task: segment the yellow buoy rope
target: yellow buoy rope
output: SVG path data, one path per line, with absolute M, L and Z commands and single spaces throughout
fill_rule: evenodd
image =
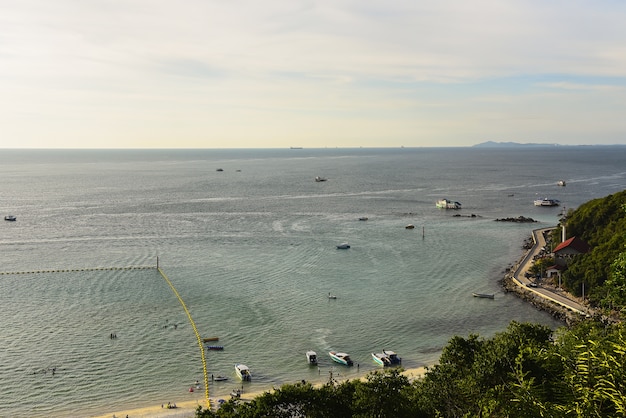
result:
M 201 354 L 201 358 L 203 366 L 204 377 L 205 395 L 208 408 L 211 408 L 209 396 L 209 390 L 208 375 L 206 363 L 204 347 L 203 348 L 202 340 L 195 324 L 189 311 L 186 305 L 174 286 L 162 269 L 158 267 L 156 268 L 168 284 L 178 299 L 184 310 L 190 322 L 196 336 L 197 340 L 200 350 Z

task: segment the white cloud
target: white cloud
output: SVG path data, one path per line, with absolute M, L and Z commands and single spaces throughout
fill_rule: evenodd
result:
M 524 103 L 554 122 L 543 128 L 551 133 L 550 142 L 566 141 L 568 132 L 556 104 L 548 106 L 536 98 L 555 90 L 575 94 L 610 94 L 609 101 L 622 96 L 626 65 L 626 5 L 612 1 L 473 1 L 309 1 L 191 0 L 176 2 L 161 0 L 4 0 L 0 5 L 0 95 L 0 123 L 13 138 L 0 138 L 0 147 L 18 143 L 39 145 L 44 133 L 54 138 L 51 145 L 84 142 L 85 137 L 94 138 L 95 146 L 126 146 L 139 138 L 167 145 L 167 137 L 178 137 L 169 146 L 197 146 L 181 137 L 182 130 L 187 138 L 205 138 L 225 138 L 240 141 L 232 146 L 286 146 L 299 136 L 321 146 L 338 131 L 354 145 L 387 145 L 391 136 L 404 145 L 460 145 L 474 139 L 463 138 L 467 131 L 492 131 L 484 114 L 497 114 L 510 121 L 518 120 L 515 106 L 502 107 L 502 103 Z M 497 125 L 501 139 L 519 130 L 521 125 L 511 122 L 509 127 Z M 582 130 L 594 138 L 602 138 L 603 127 L 590 123 Z M 616 121 L 610 135 L 626 130 Z M 300 133 L 300 126 L 315 127 Z M 427 142 L 429 137 L 447 143 Z

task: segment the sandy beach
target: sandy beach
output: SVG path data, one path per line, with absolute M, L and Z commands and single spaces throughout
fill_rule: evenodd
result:
M 189 401 L 175 402 L 176 408 L 167 408 L 167 404 L 150 406 L 138 408 L 111 412 L 103 415 L 92 416 L 95 418 L 109 418 L 113 417 L 120 418 L 158 418 L 162 417 L 173 418 L 184 418 L 193 417 L 198 406 L 207 407 L 207 405 L 203 398 Z M 411 380 L 421 377 L 426 373 L 426 367 L 420 367 L 406 370 L 401 374 L 406 376 Z M 242 394 L 241 399 L 245 401 L 251 400 L 264 393 L 273 390 L 269 387 L 265 389 Z M 212 407 L 217 401 L 217 399 L 211 398 Z M 360 379 L 365 380 L 365 375 Z

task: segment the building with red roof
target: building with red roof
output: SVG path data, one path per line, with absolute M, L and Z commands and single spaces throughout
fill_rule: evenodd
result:
M 573 256 L 587 253 L 592 249 L 586 242 L 581 239 L 576 237 L 571 238 L 566 240 L 559 244 L 553 251 L 555 259 L 555 263 L 562 266 L 567 265 L 567 260 Z

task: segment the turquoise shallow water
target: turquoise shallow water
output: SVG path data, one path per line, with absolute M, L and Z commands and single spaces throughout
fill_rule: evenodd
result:
M 451 336 L 478 333 L 487 336 L 504 329 L 511 320 L 539 322 L 555 327 L 560 324 L 512 296 L 501 293 L 496 281 L 522 254 L 521 244 L 533 228 L 554 225 L 562 208 L 534 208 L 533 199 L 546 196 L 560 199 L 565 207 L 575 207 L 587 200 L 623 190 L 626 185 L 625 148 L 565 148 L 555 149 L 500 150 L 454 149 L 306 150 L 5 151 L 0 156 L 2 211 L 19 219 L 1 224 L 0 249 L 1 271 L 80 270 L 49 273 L 0 275 L 1 399 L 10 417 L 87 416 L 124 408 L 201 398 L 204 391 L 188 394 L 189 385 L 203 377 L 198 345 L 188 319 L 174 293 L 155 269 L 81 270 L 101 267 L 156 266 L 156 257 L 184 300 L 202 336 L 219 336 L 226 350 L 206 352 L 209 373 L 228 375 L 232 380 L 210 386 L 210 396 L 224 396 L 235 386 L 234 363 L 243 362 L 253 370 L 249 391 L 300 380 L 325 381 L 330 370 L 342 377 L 356 377 L 376 368 L 369 354 L 384 348 L 398 351 L 406 368 L 433 363 Z M 347 351 L 360 367 L 332 369 L 327 350 Z M 434 202 L 444 196 L 464 203 L 459 217 L 435 208 Z M 540 220 L 534 224 L 494 223 L 495 218 L 521 215 Z M 320 370 L 306 366 L 304 352 L 316 349 L 321 359 Z M 495 301 L 471 298 L 472 291 L 496 293 Z M 335 245 L 349 241 L 350 250 L 336 250 Z M 314 183 L 316 174 L 329 178 L 327 182 Z M 567 187 L 555 186 L 558 179 L 566 179 Z M 338 296 L 328 301 L 328 291 Z

